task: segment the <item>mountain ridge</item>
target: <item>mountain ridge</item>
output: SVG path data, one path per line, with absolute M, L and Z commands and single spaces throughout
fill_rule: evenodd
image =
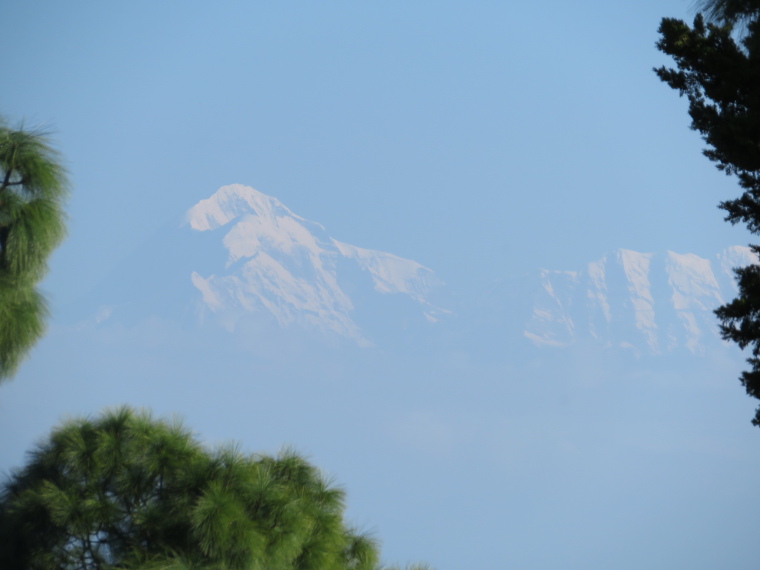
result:
M 750 248 L 734 245 L 709 258 L 672 251 L 645 253 L 620 248 L 574 269 L 539 269 L 527 277 L 499 280 L 480 292 L 457 299 L 429 267 L 390 253 L 358 247 L 332 238 L 323 225 L 297 215 L 278 200 L 242 184 L 225 185 L 187 210 L 182 226 L 170 228 L 140 250 L 94 298 L 87 311 L 97 326 L 138 321 L 152 316 L 183 322 L 188 328 L 215 324 L 234 334 L 253 329 L 261 331 L 256 338 L 298 336 L 327 340 L 329 345 L 416 347 L 427 346 L 449 354 L 465 349 L 500 359 L 521 358 L 528 347 L 566 349 L 575 346 L 595 346 L 604 350 L 620 350 L 637 355 L 661 355 L 679 352 L 695 356 L 723 346 L 712 310 L 736 295 L 733 268 L 757 261 Z
M 211 198 L 199 202 L 187 212 L 187 222 L 192 230 L 202 232 L 224 230 L 222 242 L 228 253 L 225 271 L 205 276 L 193 271 L 191 278 L 194 285 L 201 293 L 205 309 L 220 315 L 228 328 L 234 327 L 235 313 L 264 311 L 272 315 L 282 328 L 293 324 L 350 339 L 363 346 L 372 344 L 372 340 L 353 319 L 354 303 L 341 287 L 340 262 L 352 263 L 359 272 L 370 275 L 375 292 L 381 295 L 399 295 L 408 297 L 419 306 L 423 318 L 432 323 L 437 322 L 447 312 L 430 301 L 431 291 L 443 285 L 431 270 L 418 263 L 384 252 L 356 247 L 331 238 L 321 224 L 309 221 L 295 214 L 276 199 L 265 195 L 252 188 L 238 184 L 221 187 Z
M 719 253 L 711 260 L 690 253 L 681 254 L 670 251 L 659 253 L 642 253 L 624 249 L 619 249 L 587 264 L 585 268 L 572 271 L 540 270 L 540 291 L 536 294 L 533 311 L 525 330 L 525 336 L 535 344 L 561 347 L 570 345 L 584 338 L 597 340 L 604 346 L 649 352 L 657 354 L 683 348 L 694 354 L 700 354 L 715 341 L 720 342 L 713 310 L 737 293 L 733 277 L 733 268 L 758 261 L 749 247 L 732 246 Z M 628 330 L 623 335 L 621 325 Z

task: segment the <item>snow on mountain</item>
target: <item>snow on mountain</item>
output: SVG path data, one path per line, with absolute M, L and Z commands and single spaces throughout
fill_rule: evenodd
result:
M 737 293 L 738 289 L 736 285 L 734 274 L 734 268 L 746 266 L 758 262 L 757 256 L 749 247 L 739 246 L 733 246 L 726 249 L 717 256 L 718 264 L 718 270 L 715 276 L 721 284 L 721 287 L 731 291 L 731 298 Z
M 413 300 L 421 317 L 433 323 L 446 311 L 430 303 L 430 294 L 442 284 L 431 270 L 415 262 L 383 252 L 359 248 L 332 239 L 321 225 L 296 215 L 276 199 L 243 185 L 229 185 L 221 188 L 211 197 L 198 203 L 187 212 L 186 222 L 192 230 L 199 232 L 218 232 L 227 254 L 224 270 L 204 276 L 194 270 L 191 276 L 193 285 L 201 292 L 204 308 L 232 329 L 242 314 L 263 313 L 272 316 L 282 328 L 294 325 L 351 339 L 361 345 L 370 344 L 370 340 L 354 317 L 355 303 L 343 286 L 346 275 L 365 274 L 376 295 L 397 295 Z
M 713 310 L 737 295 L 733 268 L 756 262 L 756 256 L 748 247 L 734 246 L 709 259 L 688 253 L 644 253 L 620 249 L 573 270 L 539 270 L 533 276 L 509 277 L 485 284 L 482 291 L 453 297 L 428 267 L 389 253 L 362 248 L 333 239 L 322 226 L 292 212 L 278 200 L 243 185 L 225 186 L 187 211 L 183 228 L 170 227 L 145 244 L 96 290 L 86 295 L 80 308 L 72 311 L 72 321 L 78 324 L 86 313 L 88 326 L 132 326 L 154 318 L 192 329 L 206 321 L 240 333 L 243 345 L 311 342 L 314 338 L 347 339 L 349 345 L 437 349 L 447 353 L 474 351 L 482 358 L 520 359 L 527 342 L 537 347 L 593 346 L 604 348 L 620 348 L 638 354 L 704 354 L 722 344 Z
M 663 254 L 642 253 L 621 249 L 587 265 L 584 269 L 576 271 L 559 271 L 541 270 L 539 289 L 535 296 L 532 312 L 523 334 L 538 346 L 569 346 L 582 340 L 591 340 L 604 346 L 631 349 L 638 353 L 668 353 L 681 348 L 695 354 L 701 354 L 708 345 L 719 341 L 713 309 L 735 296 L 736 290 L 732 268 L 756 262 L 756 257 L 748 247 L 735 246 L 727 249 L 710 260 L 691 254 L 679 254 L 668 250 Z

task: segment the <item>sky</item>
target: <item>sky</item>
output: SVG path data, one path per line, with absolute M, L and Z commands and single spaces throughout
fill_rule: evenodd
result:
M 493 552 L 477 541 L 508 537 L 525 548 L 503 556 L 516 568 L 719 567 L 723 555 L 756 538 L 757 491 L 747 502 L 727 485 L 738 472 L 748 491 L 757 451 L 749 422 L 751 403 L 738 399 L 737 359 L 726 365 L 732 384 L 716 387 L 708 378 L 695 398 L 722 403 L 721 418 L 741 416 L 739 423 L 710 436 L 688 409 L 678 411 L 677 454 L 655 449 L 658 422 L 670 422 L 664 408 L 643 425 L 634 412 L 657 397 L 661 384 L 651 377 L 619 415 L 596 408 L 605 395 L 578 385 L 568 391 L 578 403 L 571 413 L 553 395 L 539 414 L 525 415 L 515 403 L 512 417 L 490 408 L 478 414 L 474 404 L 442 419 L 461 395 L 455 370 L 434 369 L 451 377 L 436 403 L 421 409 L 410 405 L 435 387 L 429 369 L 417 389 L 391 383 L 380 407 L 394 418 L 386 441 L 368 426 L 333 447 L 313 437 L 296 419 L 319 394 L 348 394 L 333 406 L 372 406 L 369 395 L 347 377 L 359 373 L 348 364 L 331 381 L 326 373 L 287 414 L 284 426 L 270 409 L 301 388 L 293 370 L 268 370 L 282 389 L 234 378 L 210 396 L 201 385 L 184 386 L 189 363 L 174 369 L 170 361 L 190 357 L 182 350 L 150 354 L 136 364 L 118 348 L 119 339 L 97 354 L 77 355 L 84 341 L 68 341 L 55 320 L 168 225 L 179 225 L 188 209 L 226 184 L 241 183 L 276 197 L 297 214 L 322 224 L 337 240 L 410 258 L 432 269 L 462 297 L 501 277 L 523 275 L 538 268 L 573 269 L 620 247 L 648 253 L 667 250 L 709 257 L 726 247 L 752 241 L 743 229 L 725 223 L 716 203 L 739 195 L 735 182 L 717 171 L 701 153 L 702 141 L 689 127 L 686 101 L 658 80 L 651 68 L 669 63 L 654 47 L 661 17 L 692 18 L 693 10 L 686 0 L 646 0 L 634 3 L 551 0 L 539 3 L 491 1 L 275 2 L 240 1 L 128 2 L 4 0 L 1 4 L 0 114 L 8 123 L 48 129 L 65 159 L 73 189 L 67 206 L 69 236 L 53 256 L 42 287 L 52 305 L 51 337 L 42 341 L 17 379 L 0 387 L 0 409 L 6 414 L 0 468 L 7 470 L 65 413 L 94 413 L 104 405 L 125 401 L 182 414 L 211 440 L 237 439 L 252 449 L 240 395 L 262 399 L 257 426 L 278 426 L 261 438 L 266 448 L 284 440 L 301 446 L 357 494 L 351 512 L 380 535 L 395 561 L 426 559 L 442 570 L 465 567 L 468 557 L 487 567 L 501 567 Z M 509 499 L 521 520 L 512 522 L 500 501 L 486 506 L 468 502 L 469 487 L 445 506 L 425 483 L 437 477 L 454 485 L 466 462 L 485 461 L 485 448 L 497 449 L 481 479 L 483 486 L 524 485 L 533 491 Z M 543 387 L 502 386 L 493 371 L 483 371 L 469 392 L 523 403 L 543 398 Z M 350 459 L 365 446 L 396 445 L 393 456 L 407 464 L 357 469 Z M 690 497 L 701 493 L 705 513 L 738 521 L 710 547 Z M 610 443 L 608 426 L 626 442 L 647 440 L 611 470 L 595 463 Z M 577 483 L 596 470 L 577 494 L 554 487 L 544 495 L 531 485 L 560 462 L 559 472 Z M 671 540 L 649 528 L 648 508 L 673 496 L 663 523 L 686 528 Z M 404 498 L 392 512 L 373 512 L 372 486 L 390 487 Z M 557 426 L 564 413 L 591 414 L 564 439 L 543 425 Z M 734 461 L 725 472 L 694 451 L 712 443 Z M 416 433 L 433 458 L 426 464 L 416 446 L 395 440 L 393 433 Z M 370 376 L 372 389 L 383 375 L 408 379 L 413 372 L 379 367 Z M 207 406 L 233 404 L 233 412 L 217 426 Z M 626 498 L 617 486 L 591 494 L 618 478 L 642 494 Z M 453 431 L 472 455 L 456 459 L 449 448 Z M 670 476 L 698 470 L 701 483 L 676 485 Z M 699 536 L 699 562 L 679 556 L 694 547 L 689 536 Z M 527 458 L 528 469 L 505 468 L 506 456 Z M 361 412 L 342 409 L 337 415 L 361 423 Z M 669 398 L 687 387 L 679 380 L 668 383 Z M 661 469 L 634 475 L 638 460 Z M 732 567 L 753 568 L 744 550 Z M 648 547 L 638 551 L 624 536 L 638 537 Z M 536 431 L 535 448 L 516 436 Z M 343 429 L 326 419 L 325 437 Z M 81 375 L 53 381 L 58 369 Z M 718 480 L 721 491 L 714 496 L 703 495 Z M 482 517 L 490 531 L 483 533 L 474 522 Z M 617 519 L 625 524 L 605 528 L 603 521 Z M 542 547 L 553 533 L 556 549 Z M 560 518 L 545 518 L 553 504 Z M 548 382 L 535 370 L 530 380 Z M 126 377 L 139 368 L 144 378 Z
M 74 190 L 69 206 L 70 237 L 53 259 L 47 289 L 63 302 L 81 293 L 154 232 L 224 184 L 243 183 L 276 197 L 300 215 L 320 222 L 338 239 L 414 259 L 434 269 L 444 280 L 462 290 L 510 271 L 574 267 L 620 246 L 639 251 L 671 250 L 709 255 L 727 244 L 747 242 L 747 236 L 723 223 L 716 203 L 736 195 L 736 186 L 700 155 L 701 139 L 688 129 L 686 103 L 653 75 L 652 68 L 667 62 L 654 48 L 661 16 L 692 17 L 687 2 L 645 2 L 626 7 L 597 2 L 520 5 L 501 2 L 427 2 L 305 3 L 218 2 L 212 10 L 204 2 L 107 4 L 93 2 L 29 3 L 9 0 L 0 8 L 4 21 L 13 22 L 1 40 L 3 53 L 14 54 L 1 65 L 8 80 L 0 96 L 5 120 L 49 127 L 66 158 Z

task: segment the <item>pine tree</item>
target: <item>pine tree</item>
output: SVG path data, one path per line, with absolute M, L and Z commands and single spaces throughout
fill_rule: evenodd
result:
M 724 23 L 732 26 L 743 23 L 754 18 L 757 13 L 760 12 L 760 0 L 701 0 L 697 4 L 711 21 Z
M 704 154 L 722 171 L 737 178 L 743 193 L 739 198 L 721 202 L 719 207 L 727 212 L 726 220 L 733 224 L 744 223 L 752 233 L 760 234 L 760 0 L 707 0 L 702 3 L 710 22 L 698 13 L 691 27 L 679 19 L 663 18 L 659 31 L 658 49 L 674 58 L 678 69 L 662 67 L 655 70 L 659 78 L 688 99 L 691 128 L 700 132 L 707 145 Z M 750 396 L 760 399 L 760 265 L 755 264 L 736 270 L 739 292 L 737 298 L 716 310 L 723 338 L 737 343 L 742 349 L 750 348 L 749 369 L 741 374 L 741 380 Z M 760 407 L 752 422 L 760 427 Z M 750 246 L 760 256 L 760 246 Z
M 48 440 L 35 449 L 27 466 L 13 475 L 5 485 L 0 502 L 0 568 L 11 570 L 33 569 L 98 570 L 121 568 L 159 570 L 200 568 L 232 570 L 276 569 L 287 570 L 371 570 L 377 568 L 378 550 L 374 540 L 349 528 L 343 520 L 344 491 L 329 482 L 317 469 L 290 450 L 277 456 L 245 455 L 233 446 L 206 451 L 180 423 L 155 420 L 148 414 L 122 408 L 96 418 L 71 420 L 54 431 Z
M 58 154 L 52 147 L 44 133 L 20 129 L 14 130 L 0 123 L 0 380 L 6 379 L 14 374 L 25 355 L 43 333 L 47 311 L 44 299 L 36 290 L 36 285 L 45 273 L 47 260 L 51 252 L 60 242 L 65 232 L 63 206 L 67 191 L 67 178 Z

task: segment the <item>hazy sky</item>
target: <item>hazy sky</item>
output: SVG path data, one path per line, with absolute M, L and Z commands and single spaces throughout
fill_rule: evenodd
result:
M 661 16 L 691 17 L 687 1 L 643 1 L 628 5 L 600 1 L 523 3 L 493 2 L 260 2 L 242 1 L 162 3 L 36 2 L 5 0 L 0 11 L 7 28 L 0 39 L 3 58 L 2 114 L 12 123 L 42 124 L 54 131 L 67 160 L 75 190 L 70 203 L 70 238 L 56 255 L 46 288 L 63 301 L 83 290 L 153 232 L 222 185 L 241 182 L 277 197 L 301 216 L 322 222 L 337 239 L 411 258 L 431 267 L 456 288 L 536 267 L 571 268 L 619 247 L 643 251 L 671 250 L 709 255 L 725 245 L 748 241 L 743 233 L 724 224 L 716 202 L 736 194 L 736 187 L 701 156 L 701 139 L 687 128 L 686 104 L 650 71 L 666 60 L 653 48 Z
M 661 17 L 692 18 L 688 0 L 544 2 L 466 1 L 156 1 L 3 0 L 0 4 L 0 113 L 9 122 L 50 129 L 70 170 L 69 237 L 53 257 L 44 288 L 55 312 L 85 294 L 165 224 L 178 224 L 186 210 L 225 184 L 243 183 L 276 197 L 300 216 L 322 223 L 335 239 L 417 260 L 463 295 L 494 279 L 542 268 L 573 269 L 614 249 L 690 252 L 707 257 L 730 245 L 751 242 L 746 232 L 723 223 L 717 202 L 738 195 L 738 187 L 701 156 L 702 140 L 690 130 L 685 101 L 655 77 L 652 68 L 668 62 L 654 47 Z M 400 433 L 417 433 L 436 458 L 425 464 L 411 443 L 405 465 L 352 472 L 351 455 L 368 443 L 354 433 L 344 448 L 325 446 L 303 426 L 287 424 L 263 438 L 268 446 L 282 440 L 302 445 L 355 492 L 361 524 L 376 525 L 395 559 L 426 558 L 443 570 L 465 567 L 469 555 L 489 554 L 481 567 L 501 567 L 479 539 L 527 545 L 524 553 L 503 556 L 521 568 L 674 568 L 697 539 L 704 568 L 719 568 L 723 554 L 757 537 L 757 492 L 746 502 L 757 462 L 741 443 L 724 451 L 723 443 L 747 429 L 751 403 L 726 404 L 725 418 L 741 413 L 741 427 L 727 427 L 717 443 L 688 433 L 701 419 L 684 410 L 678 433 L 653 452 L 658 423 L 670 421 L 664 408 L 644 428 L 624 404 L 618 432 L 625 441 L 646 440 L 641 457 L 629 454 L 608 472 L 594 452 L 612 442 L 605 430 L 621 409 L 599 411 L 592 403 L 605 401 L 598 393 L 579 397 L 577 412 L 592 417 L 557 440 L 543 432 L 544 420 L 562 423 L 565 400 L 551 400 L 538 416 L 502 416 L 494 409 L 441 420 L 435 412 L 403 407 L 393 419 Z M 246 449 L 256 450 L 257 440 L 235 430 L 244 427 L 243 378 L 209 396 L 200 386 L 185 387 L 176 369 L 161 387 L 148 374 L 128 387 L 118 373 L 101 393 L 92 376 L 129 358 L 115 351 L 70 366 L 83 377 L 54 389 L 52 380 L 39 380 L 52 398 L 67 399 L 66 390 L 80 390 L 77 412 L 124 400 L 188 415 L 192 428 L 215 429 L 202 407 L 228 399 L 238 407 L 209 438 L 244 439 Z M 7 456 L 0 451 L 1 468 L 58 419 L 62 409 L 46 402 L 32 408 L 36 389 L 20 385 L 71 364 L 71 351 L 60 337 L 42 343 L 17 380 L 0 388 Z M 476 486 L 524 485 L 532 491 L 489 506 L 468 503 L 468 489 L 444 506 L 428 481 L 462 471 L 462 462 L 484 460 L 486 447 L 495 451 Z M 403 505 L 384 514 L 361 491 L 392 484 L 399 470 L 408 472 Z M 559 461 L 562 475 L 583 483 L 580 493 L 539 492 L 540 481 Z M 697 513 L 739 521 L 708 547 Z M 651 507 L 676 496 L 657 524 L 683 526 L 676 537 L 648 528 Z M 734 472 L 688 454 L 712 446 L 733 460 Z M 732 363 L 730 386 L 698 397 L 723 402 L 741 394 Z M 473 453 L 458 460 L 445 452 L 454 429 Z M 661 554 L 659 567 L 627 541 L 632 536 Z M 526 457 L 531 469 L 512 471 L 495 457 Z M 541 394 L 541 389 L 509 388 L 518 403 Z M 459 535 L 458 555 L 436 559 L 436 548 L 454 548 L 451 533 Z M 640 403 L 659 396 L 656 381 L 633 399 Z M 504 395 L 486 376 L 472 390 Z M 443 410 L 463 396 L 452 389 L 435 409 Z M 140 364 L 147 371 L 174 356 L 163 354 Z M 696 469 L 702 483 L 674 483 Z M 539 451 L 530 451 L 518 435 L 530 433 Z M 633 474 L 643 457 L 658 469 Z M 712 480 L 719 481 L 722 495 L 705 497 Z M 278 416 L 259 408 L 261 425 Z M 580 509 L 584 492 L 602 491 Z M 586 442 L 579 455 L 566 459 L 578 441 Z M 688 387 L 669 383 L 669 397 Z M 565 518 L 542 518 L 553 507 Z M 504 521 L 512 507 L 522 519 Z M 592 565 L 588 548 L 600 544 Z M 552 534 L 555 551 L 542 550 Z M 656 454 L 677 447 L 683 455 Z M 606 474 L 586 479 L 585 469 Z M 704 511 L 690 501 L 701 495 Z M 297 418 L 303 400 L 287 416 Z M 474 524 L 482 516 L 489 533 Z

